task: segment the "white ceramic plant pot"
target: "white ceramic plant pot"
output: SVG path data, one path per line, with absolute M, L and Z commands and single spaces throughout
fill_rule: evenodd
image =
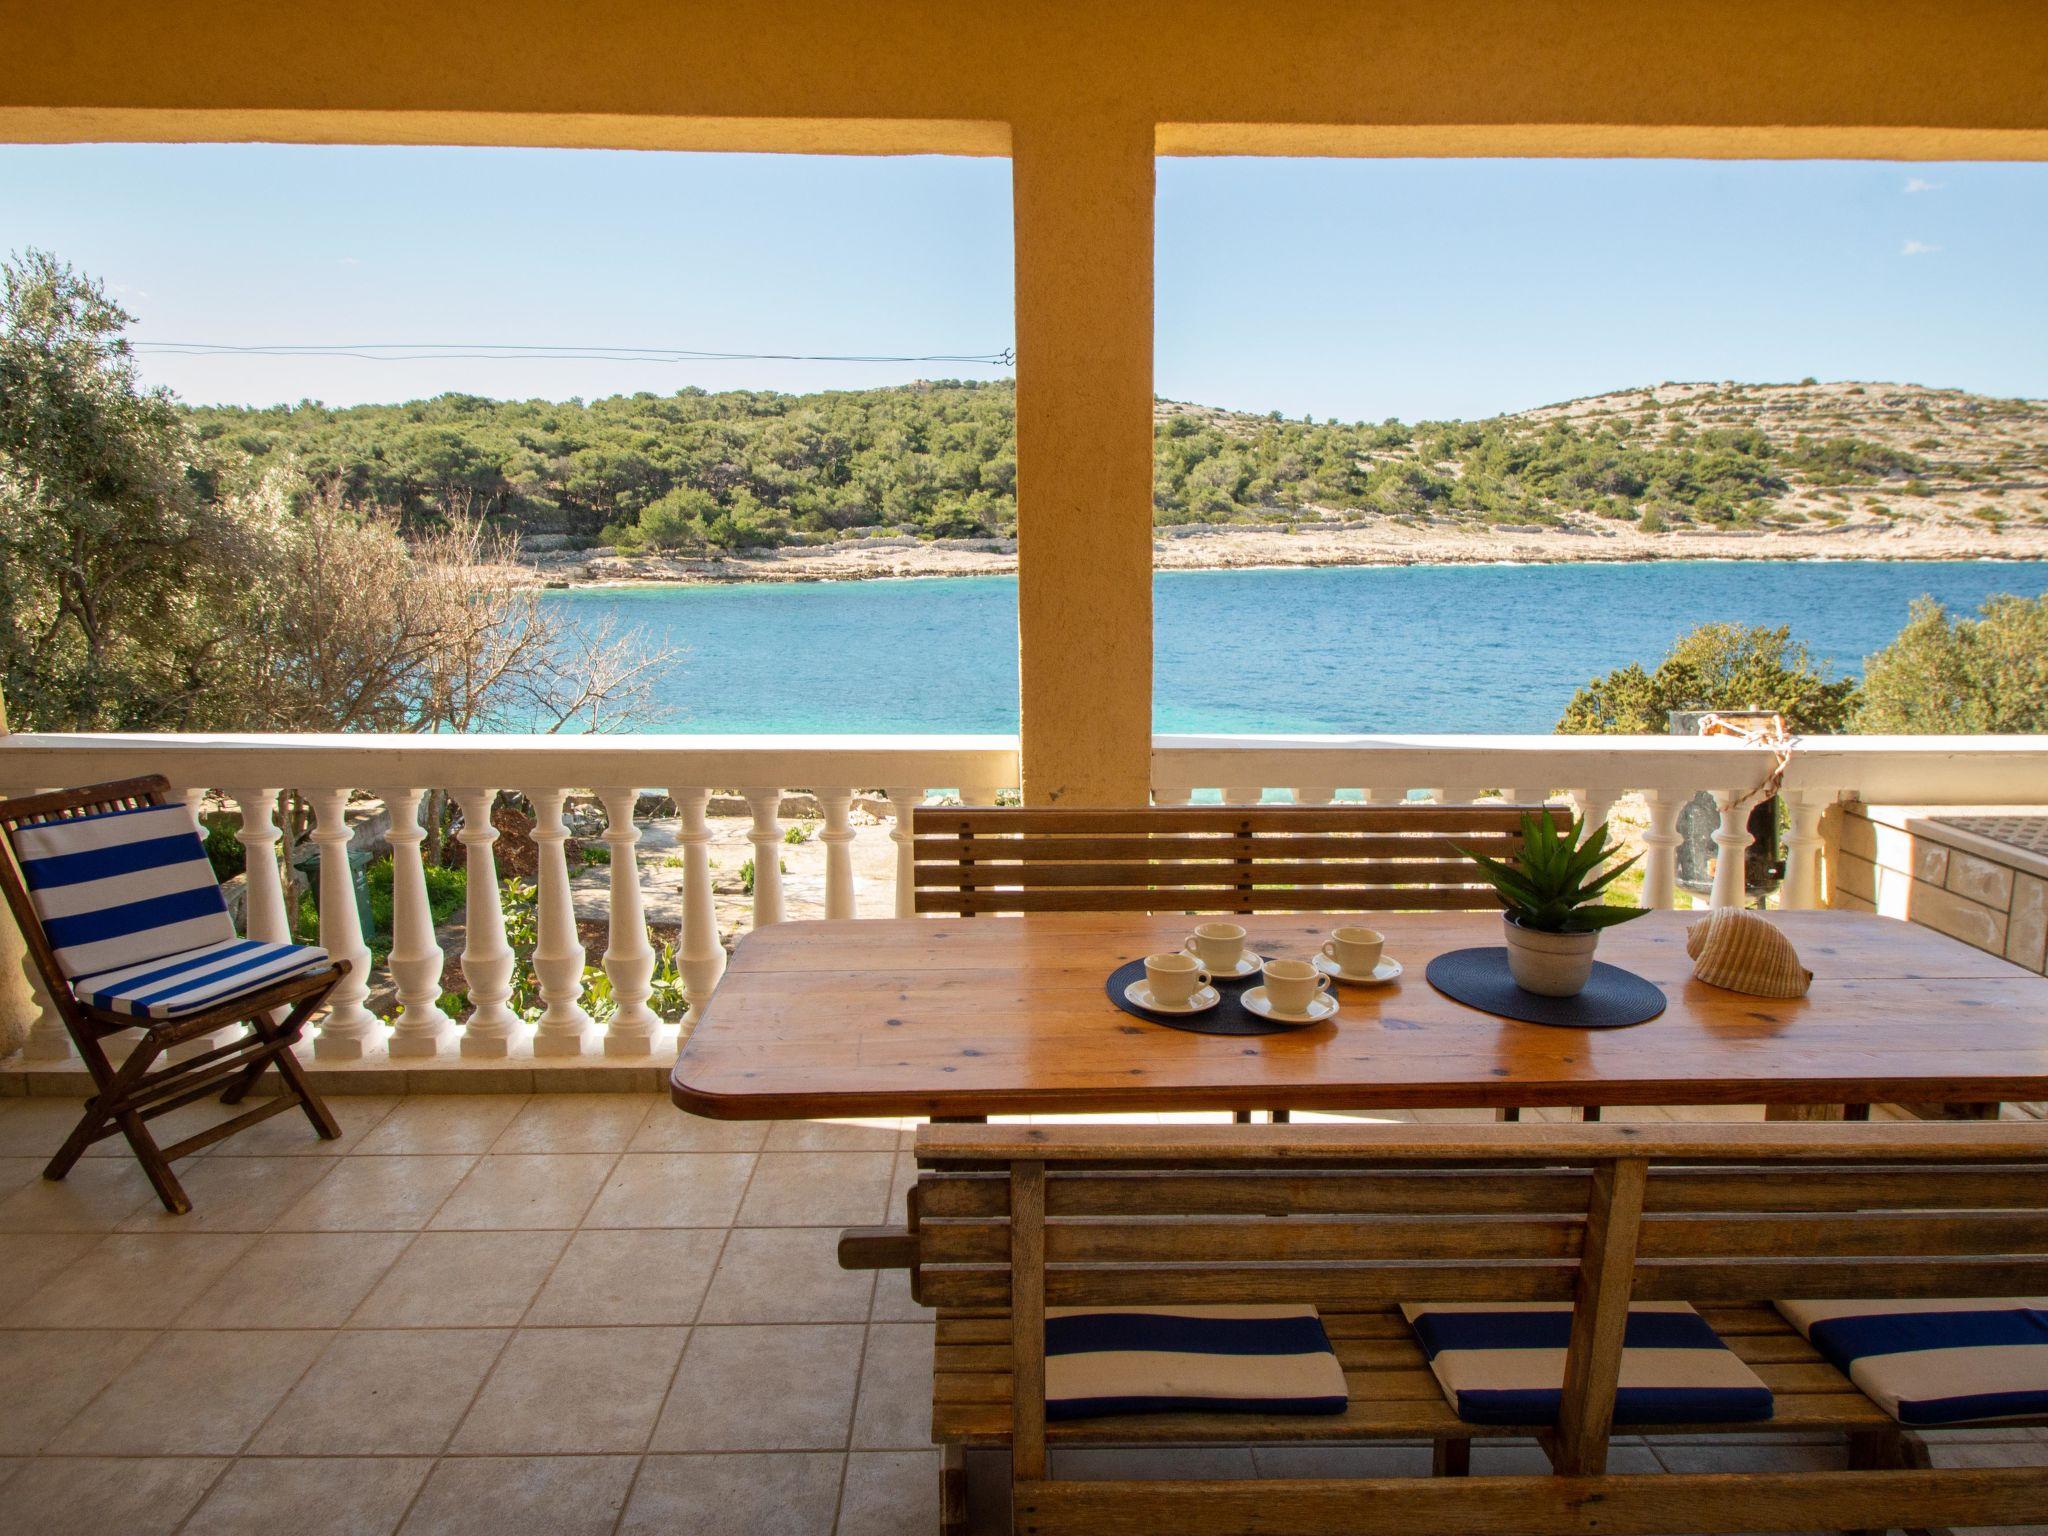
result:
M 1590 979 L 1599 932 L 1551 933 L 1520 927 L 1511 916 L 1502 915 L 1511 977 L 1520 988 L 1542 996 L 1567 997 L 1579 994 Z

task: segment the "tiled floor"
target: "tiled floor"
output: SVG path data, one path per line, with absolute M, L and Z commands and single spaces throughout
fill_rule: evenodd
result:
M 280 1116 L 179 1166 L 196 1211 L 166 1217 L 119 1141 L 104 1143 L 60 1185 L 38 1175 L 77 1113 L 69 1101 L 0 1098 L 0 1532 L 48 1535 L 439 1533 L 728 1532 L 769 1536 L 892 1536 L 936 1529 L 936 1455 L 928 1444 L 930 1326 L 900 1277 L 844 1273 L 833 1258 L 838 1226 L 885 1220 L 910 1176 L 906 1131 L 893 1125 L 722 1125 L 692 1120 L 651 1094 L 333 1098 L 346 1136 L 319 1143 L 298 1115 Z M 1062 1453 L 1061 1475 L 1422 1475 L 1421 1447 Z M 1646 1472 L 1803 1463 L 1836 1455 L 1828 1446 L 1621 1441 L 1616 1466 Z M 1943 1459 L 2048 1461 L 2048 1439 L 2008 1430 L 1942 1445 Z M 1532 1446 L 1482 1449 L 1475 1470 L 1541 1469 Z M 218 1109 L 180 1112 L 193 1125 Z

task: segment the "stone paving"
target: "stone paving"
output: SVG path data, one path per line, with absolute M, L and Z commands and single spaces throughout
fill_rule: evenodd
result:
M 164 1215 L 120 1142 L 102 1143 L 63 1184 L 43 1182 L 39 1168 L 76 1116 L 69 1100 L 0 1098 L 0 1532 L 45 1536 L 442 1533 L 554 1536 L 712 1531 L 783 1536 L 891 1536 L 936 1530 L 936 1454 L 928 1444 L 931 1325 L 899 1276 L 844 1273 L 833 1260 L 838 1227 L 885 1220 L 911 1176 L 907 1127 L 887 1122 L 724 1125 L 688 1118 L 654 1094 L 336 1096 L 344 1139 L 319 1143 L 298 1115 L 282 1115 L 179 1166 L 196 1209 L 183 1219 Z M 1060 1476 L 1427 1474 L 1422 1446 L 1177 1451 L 1067 1450 L 1055 1458 Z M 1840 1463 L 1829 1444 L 1745 1439 L 1618 1441 L 1616 1466 L 1645 1473 Z M 1990 1430 L 1941 1442 L 1943 1461 L 2048 1463 L 2048 1440 L 2032 1431 Z M 1474 1471 L 1542 1470 L 1533 1444 L 1480 1448 Z M 210 1105 L 179 1112 L 179 1134 L 221 1111 Z

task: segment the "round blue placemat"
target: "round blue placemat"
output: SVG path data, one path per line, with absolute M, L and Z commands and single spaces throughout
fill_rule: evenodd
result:
M 1144 976 L 1144 963 L 1141 958 L 1119 967 L 1110 974 L 1105 987 L 1110 999 L 1120 1010 L 1143 1020 L 1179 1030 L 1206 1034 L 1247 1036 L 1279 1033 L 1316 1026 L 1280 1023 L 1262 1018 L 1243 1007 L 1241 997 L 1250 988 L 1228 981 L 1216 985 L 1222 999 L 1217 1006 L 1199 1014 L 1167 1014 L 1139 1008 L 1124 997 L 1125 989 Z M 1240 980 L 1249 983 L 1259 979 L 1256 973 Z
M 1667 1001 L 1662 991 L 1647 979 L 1597 960 L 1586 988 L 1576 996 L 1558 999 L 1526 991 L 1511 980 L 1505 946 L 1464 948 L 1440 954 L 1429 963 L 1425 977 L 1438 991 L 1468 1006 L 1512 1019 L 1551 1026 L 1595 1029 L 1623 1027 L 1648 1021 L 1664 1011 Z

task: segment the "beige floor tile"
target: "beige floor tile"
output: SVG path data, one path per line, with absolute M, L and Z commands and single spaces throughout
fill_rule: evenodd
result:
M 48 1158 L 33 1156 L 0 1156 L 0 1197 L 4 1197 L 40 1178 L 42 1170 L 46 1165 Z
M 423 1095 L 404 1099 L 351 1149 L 358 1155 L 485 1153 L 528 1102 L 527 1096 L 514 1094 L 496 1095 L 461 1094 L 455 1095 Z
M 145 1204 L 118 1224 L 117 1231 L 261 1232 L 269 1229 L 280 1216 L 330 1172 L 329 1160 L 298 1157 L 235 1157 L 200 1159 L 178 1165 L 177 1173 L 193 1206 L 189 1214 L 173 1215 L 156 1202 Z
M 726 1235 L 718 1229 L 583 1231 L 574 1235 L 524 1321 L 525 1326 L 682 1325 L 695 1320 Z
M 907 1219 L 908 1199 L 910 1190 L 917 1180 L 919 1174 L 913 1153 L 899 1153 L 894 1166 L 885 1219 L 900 1223 Z
M 0 1156 L 38 1158 L 47 1161 L 61 1146 L 81 1117 L 85 1089 L 77 1097 L 19 1098 L 0 1101 Z M 127 1152 L 125 1141 L 114 1137 L 114 1142 L 125 1156 Z
M 1547 1455 L 1533 1442 L 1490 1443 L 1482 1441 L 1474 1445 L 1472 1455 L 1473 1475 L 1513 1475 L 1546 1476 L 1553 1470 Z M 1608 1470 L 1616 1475 L 1654 1473 L 1661 1470 L 1659 1460 L 1645 1445 L 1616 1443 L 1609 1449 Z
M 0 1414 L 0 1453 L 29 1454 L 40 1449 L 148 1347 L 155 1335 L 148 1331 L 91 1330 L 79 1331 L 0 1331 Z
M 31 1296 L 42 1284 L 97 1245 L 101 1237 L 92 1233 L 0 1233 L 0 1296 L 15 1301 Z
M 742 1226 L 817 1226 L 875 1223 L 884 1218 L 895 1159 L 894 1153 L 762 1153 L 737 1221 Z
M 876 1117 L 811 1120 L 779 1121 L 771 1125 L 764 1146 L 768 1151 L 896 1151 L 899 1147 L 904 1120 Z
M 193 1458 L 165 1459 L 64 1457 L 39 1460 L 21 1471 L 6 1485 L 4 1513 L 8 1530 L 34 1536 L 169 1536 L 223 1470 L 222 1460 Z
M 857 1322 L 867 1319 L 874 1283 L 874 1273 L 840 1269 L 836 1252 L 839 1228 L 736 1228 L 730 1232 L 698 1320 L 705 1323 Z
M 107 1232 L 146 1203 L 159 1204 L 154 1192 L 132 1157 L 81 1160 L 62 1181 L 39 1179 L 21 1187 L 0 1203 L 0 1234 L 23 1232 Z
M 657 1102 L 652 1095 L 599 1093 L 593 1094 L 545 1093 L 531 1097 L 490 1149 L 498 1153 L 600 1153 L 624 1151 Z
M 32 1463 L 29 1457 L 0 1457 L 0 1490 L 4 1488 L 9 1479 Z
M 402 1529 L 403 1536 L 609 1536 L 617 1522 L 639 1463 L 635 1456 L 556 1456 L 540 1458 L 483 1457 L 443 1459 L 436 1465 Z M 705 1531 L 729 1530 L 738 1536 L 739 1527 L 711 1525 Z M 673 1530 L 664 1536 L 685 1536 Z
M 149 1455 L 227 1455 L 239 1451 L 319 1354 L 330 1335 L 321 1332 L 276 1330 L 232 1332 L 176 1331 L 163 1334 L 50 1443 L 49 1450 L 66 1454 Z
M 278 1230 L 417 1230 L 424 1227 L 478 1160 L 467 1154 L 396 1157 L 350 1157 L 337 1164 L 323 1180 L 285 1212 L 276 1224 Z
M 637 1452 L 643 1449 L 660 1411 L 689 1330 L 677 1328 L 527 1329 L 514 1336 L 450 1447 L 457 1454 L 513 1455 Z
M 91 1250 L 49 1280 L 15 1311 L 11 1322 L 30 1327 L 166 1327 L 255 1242 L 246 1234 L 115 1234 L 99 1240 Z
M 409 1233 L 373 1232 L 337 1232 L 329 1233 L 276 1233 L 260 1237 L 202 1294 L 174 1320 L 173 1326 L 184 1328 L 340 1328 L 413 1239 Z
M 755 1152 L 762 1148 L 770 1128 L 766 1121 L 718 1121 L 690 1114 L 670 1104 L 657 1104 L 635 1135 L 627 1150 L 637 1153 L 672 1152 Z
M 836 1531 L 837 1536 L 896 1536 L 937 1531 L 939 1453 L 930 1450 L 919 1452 L 860 1452 L 848 1457 Z
M 732 1222 L 756 1159 L 752 1154 L 629 1154 L 621 1158 L 586 1219 L 586 1228 L 725 1226 Z
M 521 1320 L 570 1238 L 564 1231 L 529 1232 L 431 1232 L 419 1234 L 350 1318 L 349 1326 L 380 1328 L 513 1326 Z
M 249 1446 L 251 1455 L 438 1455 L 466 1411 L 510 1335 L 506 1330 L 353 1331 L 339 1334 L 279 1406 Z
M 912 1297 L 908 1272 L 903 1270 L 887 1270 L 877 1272 L 874 1304 L 871 1313 L 871 1320 L 877 1322 L 932 1322 L 934 1311 L 918 1302 Z
M 827 1536 L 832 1530 L 844 1459 L 839 1453 L 828 1454 L 651 1456 L 645 1460 L 619 1529 L 621 1536 L 673 1536 L 676 1532 L 743 1531 L 749 1536 Z
M 1254 1446 L 1253 1455 L 1258 1475 L 1265 1478 L 1354 1478 L 1411 1476 L 1426 1477 L 1431 1474 L 1432 1453 L 1427 1446 L 1374 1444 L 1331 1446 Z
M 1783 1444 L 1738 1443 L 1734 1444 L 1675 1444 L 1663 1441 L 1655 1442 L 1655 1455 L 1665 1470 L 1676 1473 L 1757 1472 L 1773 1471 L 1840 1470 L 1845 1466 L 1845 1451 L 1840 1443 L 1826 1444 L 1799 1443 Z
M 613 1154 L 493 1154 L 481 1158 L 432 1221 L 434 1229 L 571 1229 L 579 1225 L 615 1161 Z
M 1931 1444 L 1929 1450 L 1934 1466 L 1944 1468 L 1989 1468 L 2048 1465 L 2048 1445 L 2036 1440 L 1989 1440 L 1973 1442 L 1943 1442 Z
M 232 1465 L 182 1531 L 181 1536 L 327 1536 L 386 1536 L 395 1529 L 434 1464 L 428 1459 L 385 1457 L 370 1459 L 242 1459 Z
M 865 1330 L 859 1325 L 733 1326 L 694 1329 L 650 1446 L 655 1451 L 841 1450 L 846 1447 Z
M 928 1324 L 879 1324 L 870 1326 L 854 1426 L 853 1448 L 865 1450 L 923 1449 L 931 1444 L 932 1360 L 935 1328 Z
M 342 1137 L 332 1141 L 320 1139 L 300 1108 L 282 1112 L 219 1143 L 208 1156 L 340 1156 L 353 1150 L 361 1140 L 403 1101 L 398 1095 L 329 1094 L 323 1097 L 342 1130 Z
M 1079 1481 L 1177 1479 L 1249 1480 L 1257 1475 L 1251 1449 L 1243 1446 L 1153 1447 L 1060 1447 L 1053 1452 L 1052 1471 L 1057 1478 Z

